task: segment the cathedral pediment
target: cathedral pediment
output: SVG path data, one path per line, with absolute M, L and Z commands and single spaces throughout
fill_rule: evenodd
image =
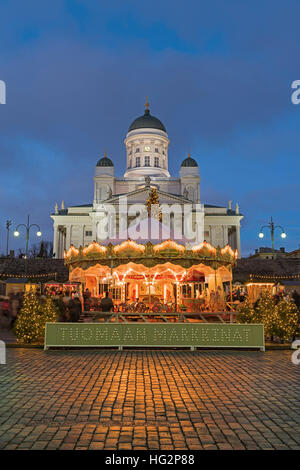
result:
M 108 199 L 103 202 L 105 204 L 118 204 L 121 200 L 126 198 L 128 204 L 145 203 L 149 195 L 149 191 L 151 190 L 152 186 L 151 188 L 147 187 L 141 188 L 130 192 L 126 194 L 115 195 Z M 187 204 L 192 202 L 183 196 L 173 194 L 157 189 L 157 196 L 158 194 L 160 204 Z

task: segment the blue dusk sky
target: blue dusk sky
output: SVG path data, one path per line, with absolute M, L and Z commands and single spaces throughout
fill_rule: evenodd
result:
M 262 243 L 257 236 L 260 226 L 267 223 L 272 215 L 277 224 L 284 226 L 288 236 L 284 242 L 276 233 L 276 249 L 283 245 L 289 252 L 300 245 L 299 200 L 300 150 L 300 107 L 291 103 L 291 83 L 300 77 L 300 0 L 247 0 L 205 1 L 153 0 L 149 2 L 127 0 L 106 2 L 89 0 L 11 0 L 0 3 L 0 79 L 7 83 L 7 105 L 0 105 L 0 156 L 1 160 L 0 185 L 0 254 L 6 251 L 5 219 L 13 219 L 13 226 L 26 221 L 26 215 L 30 212 L 32 222 L 40 224 L 44 239 L 52 240 L 52 220 L 50 216 L 56 202 L 68 205 L 92 203 L 94 166 L 106 148 L 116 167 L 117 176 L 122 176 L 125 170 L 125 149 L 123 141 L 131 121 L 144 112 L 145 96 L 149 95 L 150 111 L 165 124 L 171 142 L 169 150 L 169 171 L 176 177 L 190 147 L 192 156 L 198 161 L 201 178 L 201 203 L 227 205 L 230 198 L 234 207 L 237 201 L 244 216 L 241 231 L 242 252 L 245 257 Z M 25 238 L 23 233 L 19 240 L 11 240 L 10 248 L 25 248 Z M 262 245 L 270 245 L 270 236 L 267 232 Z

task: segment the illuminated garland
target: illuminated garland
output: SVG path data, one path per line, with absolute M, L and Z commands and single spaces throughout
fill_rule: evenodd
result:
M 71 244 L 69 249 L 66 253 L 66 251 L 64 251 L 64 258 L 68 258 L 73 255 L 75 255 L 75 256 L 79 254 L 79 250 L 73 245 Z
M 83 254 L 85 255 L 92 251 L 95 251 L 100 253 L 104 253 L 108 250 L 107 249 L 105 246 L 101 245 L 98 243 L 94 241 L 82 250 Z
M 221 254 L 225 254 L 227 253 L 234 258 L 237 258 L 238 256 L 238 252 L 236 249 L 235 251 L 231 248 L 229 244 L 228 244 L 223 248 L 221 250 Z
M 145 250 L 145 246 L 137 243 L 134 241 L 130 239 L 128 239 L 120 244 L 113 247 L 113 250 L 117 253 L 124 250 L 129 249 L 143 253 Z
M 216 254 L 216 248 L 212 246 L 212 245 L 205 241 L 203 241 L 203 242 L 197 245 L 192 247 L 192 251 L 194 252 L 198 252 L 202 250 L 202 249 L 206 249 L 212 253 Z
M 154 245 L 153 248 L 154 252 L 157 252 L 170 249 L 182 252 L 182 254 L 185 250 L 185 248 L 184 246 L 179 244 L 172 240 L 169 239 L 157 245 Z

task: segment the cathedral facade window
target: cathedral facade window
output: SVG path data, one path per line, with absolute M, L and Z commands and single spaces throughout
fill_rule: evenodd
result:
M 140 167 L 141 166 L 140 157 L 136 157 L 136 162 L 135 167 Z
M 154 166 L 156 167 L 160 167 L 159 158 L 160 157 L 154 157 Z
M 150 165 L 150 156 L 145 156 L 145 160 L 144 165 L 145 166 L 149 167 Z

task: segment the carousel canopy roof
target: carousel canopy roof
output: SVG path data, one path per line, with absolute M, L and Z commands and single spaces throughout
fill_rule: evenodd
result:
M 187 269 L 195 265 L 203 264 L 210 266 L 215 270 L 223 266 L 230 268 L 235 265 L 238 253 L 228 245 L 223 248 L 218 247 L 216 248 L 205 241 L 197 245 L 189 246 L 170 239 L 165 240 L 160 243 L 153 243 L 149 241 L 146 243 L 138 243 L 130 238 L 120 243 L 114 244 L 110 243 L 106 246 L 95 241 L 86 247 L 75 248 L 72 244 L 68 251 L 64 253 L 65 263 L 69 266 L 70 270 L 79 267 L 86 269 L 96 264 L 112 268 L 127 264 L 131 261 L 149 268 L 155 266 L 169 262 Z

